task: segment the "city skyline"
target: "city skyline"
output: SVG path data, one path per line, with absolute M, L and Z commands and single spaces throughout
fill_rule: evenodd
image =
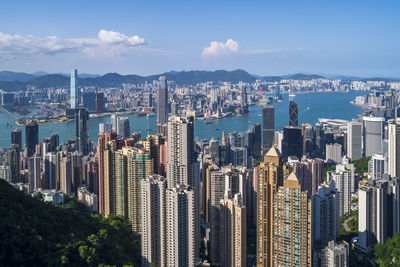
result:
M 182 4 L 178 2 L 129 3 L 125 1 L 112 5 L 99 2 L 94 5 L 90 3 L 80 3 L 77 9 L 74 1 L 49 5 L 43 1 L 32 3 L 23 1 L 18 3 L 4 3 L 0 12 L 0 69 L 31 73 L 40 70 L 52 73 L 62 72 L 67 73 L 74 68 L 79 68 L 82 73 L 102 74 L 109 72 L 146 75 L 174 70 L 189 70 L 244 69 L 255 75 L 279 75 L 291 73 L 306 73 L 366 76 L 398 77 L 400 52 L 397 46 L 400 37 L 394 34 L 399 25 L 394 13 L 400 5 L 393 0 L 385 3 L 363 2 L 320 4 L 314 1 L 299 3 L 288 1 L 284 3 L 262 2 L 255 1 L 244 5 L 222 1 L 217 3 L 201 3 Z

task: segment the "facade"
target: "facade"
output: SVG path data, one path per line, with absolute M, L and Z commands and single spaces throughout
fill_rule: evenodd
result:
M 363 139 L 364 149 L 364 156 L 367 157 L 371 156 L 377 153 L 383 153 L 382 144 L 384 137 L 384 125 L 385 119 L 382 117 L 363 117 L 364 129 L 363 135 L 364 141 Z
M 73 69 L 71 72 L 70 81 L 70 105 L 71 109 L 75 109 L 78 105 L 79 99 L 78 80 L 78 71 L 77 69 Z
M 359 160 L 362 156 L 362 124 L 356 121 L 352 121 L 347 124 L 347 155 L 350 159 L 355 160 Z
M 159 125 L 163 125 L 167 123 L 168 121 L 168 89 L 167 82 L 165 76 L 160 76 L 159 81 L 158 93 L 157 106 L 157 124 Z
M 244 82 L 239 82 L 239 89 L 241 93 L 241 113 L 244 114 L 248 114 L 248 106 L 246 86 L 242 83 Z
M 77 193 L 77 199 L 86 206 L 87 206 L 90 211 L 96 213 L 98 213 L 98 196 L 88 191 L 87 187 L 83 186 L 82 186 L 78 188 Z
M 283 133 L 282 146 L 282 152 L 284 160 L 286 160 L 290 156 L 296 156 L 299 160 L 302 158 L 303 146 L 303 137 L 301 131 L 301 129 L 296 127 L 290 126 L 286 126 L 288 127 L 284 127 Z
M 76 107 L 75 115 L 76 131 L 76 137 L 75 141 L 76 151 L 78 151 L 84 155 L 88 155 L 89 153 L 89 126 L 88 128 L 89 115 L 87 110 L 84 106 L 80 105 Z
M 246 208 L 242 202 L 242 198 L 240 194 L 235 194 L 233 198 L 228 191 L 220 202 L 220 240 L 219 253 L 221 257 L 220 264 L 225 267 L 231 266 L 240 267 L 245 267 L 247 264 L 246 241 L 246 215 L 247 217 Z
M 27 157 L 32 157 L 36 150 L 36 145 L 40 144 L 39 143 L 39 137 L 38 135 L 39 127 L 36 120 L 30 120 L 26 125 L 25 141 L 26 147 Z
M 166 214 L 166 197 L 167 181 L 163 176 L 155 175 L 151 175 L 146 178 L 141 180 L 141 204 L 142 206 L 141 213 L 142 211 L 141 222 L 142 227 L 141 240 L 142 267 L 151 267 L 153 263 L 159 266 L 166 266 L 166 223 L 167 219 Z
M 312 266 L 312 212 L 311 201 L 308 197 L 306 192 L 302 191 L 298 180 L 295 174 L 291 173 L 286 180 L 283 186 L 279 187 L 275 195 L 273 207 L 273 245 L 272 256 L 273 266 Z
M 128 117 L 117 117 L 117 135 L 125 138 L 129 138 L 130 136 L 130 126 Z
M 368 164 L 368 168 L 369 178 L 375 180 L 379 180 L 384 178 L 384 174 L 388 174 L 388 157 L 385 155 L 378 153 L 380 154 L 374 154 L 370 160 Z M 392 176 L 397 177 L 396 175 L 392 175 Z
M 294 127 L 298 127 L 298 104 L 291 100 L 289 102 L 289 124 L 287 125 Z
M 397 119 L 390 122 L 389 121 L 388 128 L 388 174 L 389 174 L 393 177 L 400 177 L 400 118 L 395 118 Z
M 339 163 L 341 162 L 342 154 L 342 145 L 337 143 L 333 143 L 335 144 L 326 144 L 326 161 L 328 162 Z
M 258 267 L 265 266 L 269 267 L 273 265 L 273 259 L 274 235 L 273 226 L 274 212 L 273 208 L 276 194 L 279 186 L 283 185 L 284 176 L 286 172 L 286 167 L 283 162 L 280 152 L 274 146 L 264 155 L 264 160 L 257 168 L 258 175 L 257 180 L 257 253 L 256 264 Z
M 274 141 L 274 107 L 270 106 L 265 106 L 267 107 L 263 107 L 262 120 L 262 155 L 265 155 L 270 149 L 273 145 Z
M 316 194 L 318 190 L 319 185 L 323 182 L 324 168 L 324 161 L 321 159 L 315 158 L 317 159 L 308 159 L 304 161 L 299 161 L 291 164 L 291 169 L 297 176 L 302 187 L 302 190 L 307 192 L 309 196 Z
M 342 169 L 342 170 L 337 169 L 337 170 L 331 173 L 332 180 L 335 184 L 336 189 L 339 193 L 339 200 L 340 198 L 339 207 L 339 216 L 350 212 L 351 210 L 351 202 L 352 184 L 354 184 L 354 175 L 353 175 L 351 170 L 346 169 Z
M 349 265 L 349 245 L 347 242 L 343 241 L 340 243 L 336 244 L 334 241 L 330 241 L 326 247 L 322 250 L 320 255 L 321 261 L 321 267 L 348 267 Z

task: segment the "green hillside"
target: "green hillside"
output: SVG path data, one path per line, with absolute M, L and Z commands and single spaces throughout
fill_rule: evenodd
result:
M 116 266 L 130 265 L 135 266 L 140 266 L 140 239 L 134 235 L 128 221 L 120 217 L 112 216 L 106 219 L 98 215 L 90 214 L 84 206 L 67 196 L 65 200 L 66 204 L 57 207 L 50 203 L 46 203 L 14 189 L 3 180 L 0 181 L 0 266 L 103 266 L 107 265 Z

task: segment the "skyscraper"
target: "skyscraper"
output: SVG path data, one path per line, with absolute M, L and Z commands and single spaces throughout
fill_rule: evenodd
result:
M 117 117 L 117 135 L 125 138 L 129 138 L 130 136 L 130 126 L 128 117 Z
M 76 133 L 76 137 L 75 141 L 76 151 L 80 152 L 84 155 L 88 155 L 89 151 L 89 130 L 88 125 L 89 115 L 87 109 L 82 105 L 78 105 L 75 112 Z
M 241 194 L 235 194 L 233 198 L 229 190 L 220 202 L 220 247 L 219 252 L 221 260 L 220 259 L 221 266 L 247 266 L 246 241 L 246 215 L 247 217 L 246 208 L 243 204 Z
M 167 219 L 166 214 L 166 197 L 167 181 L 163 176 L 155 175 L 151 175 L 146 178 L 141 180 L 141 226 L 142 224 L 141 243 L 142 267 L 151 267 L 152 263 L 158 266 L 166 266 L 166 223 Z
M 176 184 L 186 184 L 195 186 L 197 190 L 195 183 L 199 181 L 196 179 L 196 167 L 197 163 L 195 158 L 194 147 L 194 121 L 193 117 L 180 117 L 176 116 L 170 118 L 168 124 L 168 152 L 167 173 L 168 187 L 170 188 L 175 187 Z
M 343 241 L 338 244 L 335 244 L 335 241 L 331 240 L 328 244 L 321 252 L 321 267 L 348 267 L 349 265 L 349 246 L 347 242 Z
M 384 136 L 384 125 L 385 119 L 382 117 L 363 117 L 364 127 L 363 137 L 364 139 L 363 143 L 364 145 L 364 156 L 367 157 L 371 156 L 374 154 L 383 152 L 382 147 L 382 143 Z
M 258 158 L 262 156 L 261 153 L 261 124 L 259 123 L 255 123 L 252 128 L 253 138 L 253 153 L 255 158 Z
M 199 255 L 200 243 L 199 212 L 197 199 L 194 188 L 188 185 L 181 184 L 166 190 L 166 229 L 165 233 L 166 237 L 166 262 L 165 266 L 183 266 L 194 267 L 196 263 L 196 260 Z
M 166 78 L 165 76 L 160 76 L 159 81 L 158 93 L 157 106 L 157 124 L 159 125 L 163 125 L 167 123 L 168 121 L 168 88 Z
M 30 120 L 26 125 L 26 132 L 25 136 L 26 140 L 25 141 L 27 153 L 27 157 L 30 157 L 35 153 L 36 149 L 36 145 L 40 144 L 39 143 L 38 129 L 38 125 L 36 120 Z
M 349 213 L 351 210 L 351 200 L 352 186 L 354 183 L 354 176 L 351 170 L 346 169 L 348 168 L 345 168 L 341 169 L 335 169 L 337 170 L 331 173 L 332 177 L 332 178 L 339 193 L 339 214 L 340 216 L 344 214 Z
M 362 156 L 362 124 L 356 121 L 352 121 L 347 124 L 347 155 L 352 161 L 357 160 L 361 158 Z
M 41 173 L 41 157 L 35 154 L 31 157 L 29 157 L 28 162 L 28 179 L 30 192 L 32 192 L 37 189 L 42 188 Z
M 288 126 L 284 127 L 282 143 L 282 151 L 283 157 L 286 161 L 289 156 L 295 156 L 300 160 L 302 157 L 303 148 L 302 141 L 303 143 L 303 138 L 301 133 L 301 129 L 296 127 L 291 126 Z
M 257 186 L 257 256 L 256 263 L 258 267 L 265 266 L 269 267 L 273 266 L 273 249 L 274 245 L 273 234 L 273 211 L 275 195 L 278 189 L 278 187 L 283 185 L 283 181 L 286 171 L 286 167 L 283 162 L 281 154 L 275 147 L 271 147 L 264 157 L 264 161 L 257 167 L 258 176 L 257 179 L 258 188 Z
M 21 149 L 22 143 L 22 133 L 20 129 L 16 129 L 11 132 L 11 144 L 14 145 L 18 145 L 18 148 Z
M 269 150 L 272 146 L 274 141 L 274 107 L 270 106 L 265 106 L 267 107 L 263 107 L 262 120 L 262 152 L 264 156 Z
M 290 100 L 289 103 L 289 126 L 298 127 L 298 105 L 292 100 Z
M 239 89 L 241 93 L 241 113 L 244 114 L 248 114 L 248 110 L 247 95 L 246 86 L 240 80 L 239 85 Z
M 71 109 L 75 109 L 78 105 L 79 99 L 78 80 L 78 71 L 77 69 L 73 69 L 71 72 L 70 81 L 70 107 Z
M 302 191 L 298 180 L 295 174 L 291 173 L 286 180 L 283 186 L 279 187 L 275 195 L 273 206 L 273 241 L 272 258 L 273 266 L 312 266 L 312 230 L 311 201 L 308 197 L 306 192 Z
M 393 177 L 400 177 L 400 118 L 396 118 L 396 120 L 390 121 L 388 125 L 388 174 L 389 174 Z

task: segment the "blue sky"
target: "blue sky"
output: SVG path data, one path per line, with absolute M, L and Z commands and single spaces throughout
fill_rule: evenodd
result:
M 400 1 L 209 1 L 26 1 L 2 1 L 0 8 L 0 70 L 8 70 L 30 72 L 41 70 L 48 72 L 68 72 L 73 68 L 78 68 L 80 72 L 101 74 L 109 72 L 145 75 L 174 70 L 207 70 L 226 69 L 231 70 L 241 68 L 253 74 L 264 75 L 276 75 L 301 72 L 308 73 L 371 76 L 400 77 Z

